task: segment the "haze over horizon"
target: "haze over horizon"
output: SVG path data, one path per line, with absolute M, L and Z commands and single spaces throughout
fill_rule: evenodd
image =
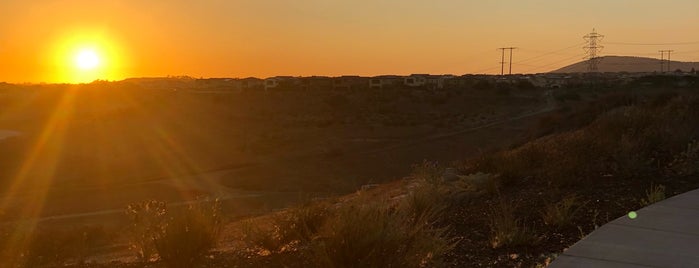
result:
M 606 37 L 601 43 L 605 48 L 600 55 L 619 55 L 659 57 L 658 49 L 673 49 L 672 60 L 699 61 L 699 40 L 688 33 L 699 32 L 699 2 L 690 0 L 656 1 L 621 1 L 553 2 L 540 0 L 472 2 L 449 0 L 427 2 L 419 1 L 277 1 L 271 2 L 210 0 L 196 3 L 182 0 L 145 2 L 132 0 L 101 2 L 82 0 L 71 1 L 45 0 L 33 1 L 7 0 L 0 4 L 4 14 L 0 20 L 0 82 L 85 82 L 97 79 L 118 80 L 130 77 L 185 75 L 196 77 L 267 77 L 279 75 L 305 76 L 318 75 L 364 75 L 427 73 L 438 74 L 499 73 L 500 47 L 519 47 L 514 52 L 513 73 L 544 72 L 583 60 L 583 36 L 594 28 Z

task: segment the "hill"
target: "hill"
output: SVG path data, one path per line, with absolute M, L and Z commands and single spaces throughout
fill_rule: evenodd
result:
M 601 58 L 598 66 L 599 72 L 653 72 L 660 71 L 660 60 L 653 58 L 622 56 L 605 56 Z M 587 72 L 587 61 L 582 61 L 577 63 L 569 65 L 559 69 L 552 71 L 552 73 L 570 73 Z M 690 62 L 670 61 L 670 70 L 674 71 L 678 69 L 684 71 L 688 71 L 694 68 L 699 68 L 699 62 Z

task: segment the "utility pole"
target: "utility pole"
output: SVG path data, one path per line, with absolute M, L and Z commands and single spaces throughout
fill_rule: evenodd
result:
M 512 73 L 512 67 L 513 57 L 512 59 L 513 53 L 513 49 L 517 49 L 515 48 L 510 48 L 510 54 L 509 71 L 509 75 L 513 74 Z
M 508 62 L 505 62 L 505 50 L 509 50 L 510 53 L 509 58 L 509 75 L 513 74 L 512 73 L 512 64 L 513 50 L 518 48 L 515 47 L 504 47 L 500 48 L 497 48 L 502 51 L 501 56 L 501 75 L 504 75 L 504 64 Z
M 501 60 L 501 75 L 504 75 L 504 65 L 505 63 L 504 58 L 504 54 L 505 48 L 499 48 L 499 51 L 500 49 L 502 53 Z
M 660 54 L 661 52 L 660 63 L 660 73 L 663 73 L 664 71 L 664 54 L 665 50 L 659 50 Z
M 599 60 L 598 53 L 605 47 L 598 44 L 601 42 L 605 35 L 598 34 L 593 27 L 593 31 L 583 37 L 587 41 L 587 45 L 583 48 L 588 56 L 584 58 L 588 60 L 588 72 L 598 72 L 598 67 Z
M 675 51 L 673 50 L 659 50 L 659 51 L 661 54 L 661 73 L 665 73 L 663 72 L 665 71 L 663 67 L 665 62 L 667 62 L 667 72 L 669 72 L 671 71 L 670 66 L 670 54 Z M 664 53 L 667 53 L 667 58 L 665 61 L 664 57 Z

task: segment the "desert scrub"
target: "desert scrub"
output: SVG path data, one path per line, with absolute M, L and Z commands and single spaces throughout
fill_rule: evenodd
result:
M 443 177 L 445 169 L 440 166 L 438 162 L 423 160 L 423 163 L 413 165 L 412 170 L 411 177 L 419 181 L 424 181 L 431 184 L 438 185 L 442 184 L 444 181 Z
M 151 261 L 159 258 L 168 267 L 195 267 L 202 261 L 204 256 L 215 246 L 222 224 L 222 220 L 220 212 L 220 205 L 219 201 L 198 200 L 193 204 L 177 210 L 167 208 L 166 204 L 160 201 L 150 200 L 129 205 L 126 212 L 130 219 L 129 229 L 128 233 L 132 249 L 140 261 Z
M 601 114 L 589 126 L 577 130 L 550 135 L 527 143 L 517 148 L 475 158 L 466 163 L 468 173 L 484 172 L 498 175 L 498 185 L 502 187 L 514 185 L 525 178 L 533 178 L 552 186 L 565 187 L 573 187 L 581 183 L 606 177 L 629 178 L 667 171 L 685 174 L 697 172 L 696 163 L 698 146 L 690 141 L 699 136 L 699 113 L 693 107 L 699 107 L 699 101 L 695 98 L 676 98 L 659 107 L 644 105 L 636 105 L 622 106 Z M 629 100 L 617 99 L 623 105 Z M 615 107 L 615 105 L 602 105 L 602 108 Z
M 644 207 L 663 200 L 666 198 L 665 193 L 665 186 L 663 185 L 651 185 L 651 187 L 645 192 L 645 196 L 644 198 L 640 200 L 640 205 Z
M 491 234 L 490 241 L 492 248 L 510 247 L 526 245 L 532 245 L 536 243 L 538 239 L 534 234 L 527 229 L 526 225 L 522 223 L 521 219 L 517 218 L 515 214 L 516 209 L 515 205 L 511 202 L 501 199 L 497 204 L 491 207 L 491 211 L 489 215 L 489 220 L 491 228 Z
M 292 208 L 272 218 L 271 226 L 267 228 L 256 226 L 251 222 L 246 222 L 243 226 L 244 241 L 248 247 L 247 251 L 257 254 L 265 255 L 275 253 L 280 253 L 298 250 L 299 246 L 303 246 L 317 238 L 319 232 L 332 212 L 329 204 L 323 203 L 307 203 L 298 207 Z
M 322 203 L 308 204 L 282 212 L 264 223 L 256 225 L 250 221 L 242 226 L 247 247 L 244 254 L 250 258 L 266 258 L 275 260 L 279 258 L 291 258 L 293 263 L 305 267 L 432 267 L 441 265 L 444 255 L 454 247 L 455 242 L 448 233 L 446 227 L 438 226 L 437 221 L 443 214 L 442 202 L 431 203 L 442 198 L 434 188 L 421 189 L 417 190 L 398 201 L 360 199 L 337 204 Z
M 541 216 L 545 224 L 554 226 L 559 227 L 563 227 L 570 226 L 580 210 L 584 205 L 580 203 L 579 199 L 575 195 L 570 195 L 555 203 L 547 203 L 542 211 Z
M 126 232 L 130 243 L 130 249 L 135 253 L 137 258 L 141 261 L 149 261 L 155 257 L 156 250 L 153 242 L 157 237 L 161 235 L 165 226 L 166 214 L 167 208 L 165 202 L 153 200 L 148 200 L 128 205 L 125 212 L 129 220 L 129 225 Z
M 687 147 L 674 157 L 674 159 L 668 165 L 667 170 L 672 174 L 681 175 L 679 176 L 693 175 L 699 173 L 699 141 L 694 140 L 688 144 L 687 143 Z
M 222 220 L 220 212 L 220 204 L 218 200 L 213 201 L 199 201 L 172 215 L 163 229 L 161 234 L 155 237 L 153 241 L 161 260 L 169 267 L 197 267 L 203 260 L 205 256 L 216 244 L 222 225 Z
M 376 204 L 362 204 L 343 207 L 338 210 L 337 215 L 329 220 L 322 230 L 321 235 L 312 246 L 314 261 L 319 267 L 432 267 L 441 265 L 442 257 L 454 247 L 454 241 L 448 238 L 446 229 L 433 227 L 423 222 L 416 222 L 409 219 L 407 214 Z
M 416 224 L 428 223 L 429 224 L 441 220 L 449 205 L 448 193 L 445 192 L 437 186 L 423 182 L 411 190 L 413 191 L 403 198 L 398 206 L 399 211 L 406 214 L 408 220 Z

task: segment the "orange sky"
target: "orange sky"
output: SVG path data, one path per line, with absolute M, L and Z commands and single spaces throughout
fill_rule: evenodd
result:
M 582 37 L 594 27 L 605 36 L 603 55 L 630 55 L 658 57 L 658 49 L 675 49 L 672 59 L 699 62 L 699 0 L 597 0 L 583 1 L 521 0 L 478 1 L 464 0 L 364 0 L 344 1 L 322 0 L 280 0 L 276 1 L 244 0 L 121 0 L 102 1 L 90 0 L 3 0 L 0 4 L 0 82 L 86 82 L 96 79 L 118 80 L 129 77 L 184 75 L 199 77 L 233 77 L 289 75 L 295 76 L 356 74 L 362 75 L 426 73 L 438 74 L 499 73 L 500 54 L 495 48 L 515 45 L 513 72 L 544 72 L 578 61 L 582 56 Z M 84 46 L 97 50 L 101 58 L 101 68 L 88 73 L 76 69 L 72 56 Z M 615 45 L 621 42 L 642 43 L 671 43 L 690 42 L 694 44 L 652 45 Z

